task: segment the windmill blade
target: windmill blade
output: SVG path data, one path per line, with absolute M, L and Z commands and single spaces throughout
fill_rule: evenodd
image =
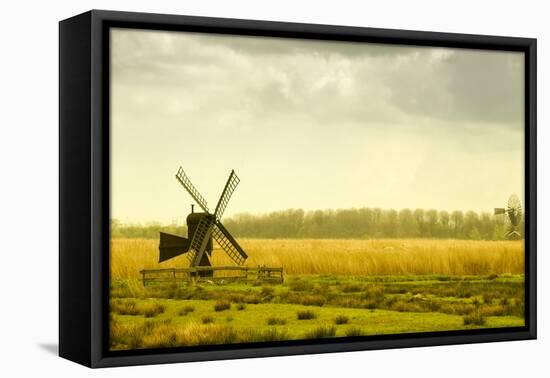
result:
M 190 260 L 191 266 L 198 266 L 201 260 L 206 249 L 214 228 L 214 222 L 210 216 L 204 216 L 199 222 L 195 231 L 192 239 L 190 245 L 190 253 L 187 255 L 189 260 Z
M 234 191 L 238 184 L 239 184 L 240 180 L 233 170 L 232 170 L 224 188 L 221 195 L 215 210 L 215 216 L 217 220 L 220 220 Z
M 225 227 L 219 221 L 215 223 L 213 229 L 212 236 L 216 241 L 219 245 L 226 253 L 236 264 L 241 265 L 245 262 L 248 257 L 247 255 L 241 247 Z
M 184 253 L 188 252 L 190 243 L 189 239 L 175 235 L 160 232 L 159 257 L 159 263 L 170 259 L 178 256 Z
M 182 167 L 180 167 L 176 175 L 177 179 L 193 198 L 202 209 L 207 213 L 209 213 L 206 200 L 204 198 L 193 185 L 190 180 L 185 173 Z

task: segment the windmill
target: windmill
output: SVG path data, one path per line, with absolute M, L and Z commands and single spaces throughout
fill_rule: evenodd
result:
M 518 197 L 513 194 L 509 198 L 506 208 L 494 208 L 494 215 L 502 215 L 507 214 L 510 221 L 510 225 L 509 229 L 505 235 L 506 238 L 511 239 L 520 239 L 522 235 L 518 232 L 522 216 L 522 210 L 521 203 Z
M 190 267 L 205 266 L 211 266 L 210 260 L 213 249 L 213 238 L 224 252 L 238 265 L 242 265 L 246 260 L 248 256 L 235 239 L 223 225 L 221 219 L 231 197 L 240 180 L 233 170 L 231 172 L 213 213 L 208 209 L 206 201 L 194 186 L 181 167 L 177 171 L 176 178 L 204 212 L 194 212 L 194 205 L 191 205 L 191 213 L 187 216 L 188 238 L 160 232 L 159 262 L 165 261 L 185 253 L 190 263 Z M 211 271 L 200 272 L 201 276 L 213 275 Z

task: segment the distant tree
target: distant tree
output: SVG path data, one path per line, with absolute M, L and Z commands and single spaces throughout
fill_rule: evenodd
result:
M 445 238 L 450 237 L 451 234 L 450 229 L 450 216 L 448 212 L 446 211 L 440 211 L 439 215 L 440 231 L 438 236 L 441 237 Z
M 437 236 L 438 220 L 438 214 L 437 210 L 431 209 L 425 213 L 426 227 L 426 236 L 431 237 L 435 237 Z
M 425 213 L 423 209 L 415 209 L 413 213 L 413 215 L 418 226 L 419 231 L 419 235 L 424 236 L 426 236 L 426 230 Z
M 386 210 L 381 214 L 383 214 L 382 229 L 382 236 L 384 237 L 393 238 L 397 237 L 398 225 L 398 220 L 397 211 L 393 210 Z
M 398 234 L 397 232 L 398 237 L 416 237 L 419 235 L 419 231 L 418 224 L 414 216 L 413 217 L 413 212 L 409 209 L 402 209 L 398 214 Z
M 479 224 L 479 218 L 478 214 L 472 211 L 468 211 L 465 216 L 464 219 L 464 233 L 466 237 L 472 239 L 473 237 L 472 235 L 476 236 L 478 240 L 479 239 L 481 234 L 480 235 Z
M 454 238 L 463 238 L 464 236 L 463 232 L 464 224 L 464 214 L 460 211 L 453 211 L 451 215 L 451 220 L 452 224 L 453 232 L 452 234 Z
M 507 217 L 469 211 L 465 214 L 460 211 L 453 212 L 417 209 L 413 211 L 404 208 L 398 212 L 392 209 L 361 208 L 359 209 L 348 209 L 305 211 L 301 209 L 290 209 L 264 214 L 238 214 L 224 220 L 225 225 L 236 237 L 261 238 L 418 238 L 494 239 L 499 240 L 504 238 L 509 225 L 506 221 Z M 124 224 L 116 219 L 111 219 L 111 237 L 116 238 L 158 238 L 160 231 L 180 235 L 187 235 L 186 225 L 180 224 L 163 225 L 154 222 L 145 224 Z M 523 222 L 519 227 L 523 228 Z

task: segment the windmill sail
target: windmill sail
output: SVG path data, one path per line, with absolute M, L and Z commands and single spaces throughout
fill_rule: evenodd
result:
M 216 220 L 220 220 L 236 187 L 239 184 L 240 180 L 233 170 L 232 170 L 224 188 L 221 195 L 217 205 L 214 213 Z
M 209 213 L 206 200 L 204 198 L 193 185 L 190 180 L 185 173 L 182 167 L 180 167 L 176 175 L 177 179 L 193 198 L 202 209 L 207 213 Z
M 159 263 L 170 259 L 184 253 L 188 251 L 190 242 L 189 239 L 185 238 L 175 235 L 160 232 L 160 240 L 159 249 L 160 253 L 159 258 Z
M 190 252 L 187 256 L 191 263 L 191 266 L 198 266 L 202 258 L 212 234 L 214 224 L 210 216 L 201 219 L 196 229 L 190 244 Z
M 247 255 L 241 247 L 225 227 L 220 222 L 216 222 L 213 228 L 212 236 L 217 243 L 236 264 L 241 265 L 245 262 L 248 257 Z

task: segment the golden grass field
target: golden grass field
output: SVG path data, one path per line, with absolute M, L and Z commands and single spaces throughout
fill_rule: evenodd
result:
M 312 275 L 327 274 L 356 276 L 379 275 L 418 275 L 431 274 L 454 275 L 517 274 L 524 273 L 524 241 L 481 241 L 425 239 L 385 239 L 363 240 L 327 239 L 238 239 L 240 243 L 249 256 L 246 264 L 251 267 L 262 265 L 283 267 L 286 275 Z M 111 244 L 111 278 L 139 278 L 140 269 L 179 267 L 188 267 L 188 261 L 184 255 L 163 263 L 158 264 L 158 239 L 112 239 Z M 221 250 L 213 250 L 213 265 L 233 264 Z

